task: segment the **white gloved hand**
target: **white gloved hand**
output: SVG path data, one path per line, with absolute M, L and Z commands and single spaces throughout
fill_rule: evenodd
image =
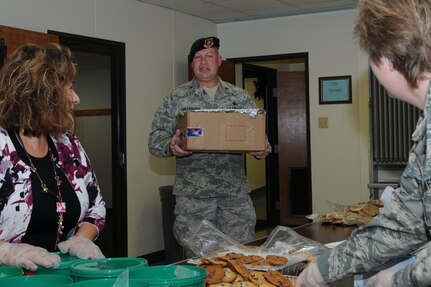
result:
M 392 282 L 393 276 L 396 271 L 394 270 L 388 269 L 379 272 L 375 275 L 367 279 L 366 284 L 367 287 L 388 287 L 392 286 Z
M 93 241 L 82 236 L 73 236 L 68 239 L 64 241 L 59 243 L 58 246 L 59 250 L 63 253 L 68 253 L 79 258 L 84 259 L 92 259 L 105 258 L 105 257 L 97 245 Z
M 59 265 L 61 260 L 59 256 L 56 254 L 48 252 L 46 249 L 28 244 L 23 243 L 19 244 L 4 242 L 0 247 L 0 264 L 19 267 L 32 271 L 36 271 L 38 269 L 38 265 L 43 266 L 47 268 L 57 268 Z
M 316 287 L 327 286 L 325 282 L 324 282 L 316 263 L 311 263 L 306 269 L 302 271 L 298 277 L 294 286 L 297 287 Z

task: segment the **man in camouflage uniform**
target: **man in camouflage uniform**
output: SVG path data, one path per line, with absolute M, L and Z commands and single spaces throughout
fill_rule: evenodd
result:
M 367 286 L 431 286 L 431 248 L 428 243 L 430 239 L 431 209 L 431 73 L 431 2 L 422 0 L 358 0 L 358 18 L 355 28 L 355 33 L 361 46 L 370 56 L 372 70 L 391 97 L 410 103 L 423 111 L 412 137 L 414 145 L 410 153 L 409 160 L 400 182 L 400 187 L 393 191 L 385 203 L 385 208 L 378 217 L 367 225 L 359 228 L 342 244 L 318 257 L 317 261 L 301 273 L 295 286 L 323 286 L 351 275 L 376 270 L 381 265 L 393 259 L 409 255 L 419 248 L 423 247 L 411 264 L 398 271 L 382 271 L 368 280 Z
M 174 232 L 177 241 L 184 245 L 182 239 L 190 235 L 193 230 L 201 220 L 205 219 L 211 222 L 220 230 L 237 241 L 244 242 L 253 239 L 256 219 L 255 211 L 249 193 L 250 192 L 245 172 L 243 153 L 209 153 L 184 151 L 180 147 L 180 132 L 176 127 L 177 115 L 187 110 L 210 109 L 239 109 L 256 108 L 255 102 L 244 90 L 221 80 L 217 73 L 222 60 L 218 50 L 219 46 L 219 39 L 215 37 L 200 38 L 192 45 L 189 55 L 189 60 L 194 72 L 194 79 L 178 87 L 167 96 L 155 113 L 148 143 L 150 153 L 158 157 L 165 157 L 176 156 L 176 174 L 173 193 L 176 197 Z M 250 153 L 259 159 L 265 158 L 269 151 L 269 146 L 266 150 Z

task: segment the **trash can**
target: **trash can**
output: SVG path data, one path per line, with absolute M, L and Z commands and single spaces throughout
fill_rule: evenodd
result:
M 173 230 L 173 226 L 175 218 L 174 211 L 176 201 L 175 200 L 175 196 L 172 194 L 173 190 L 173 186 L 160 186 L 159 189 L 160 196 L 162 207 L 162 214 L 163 230 L 164 240 L 165 256 L 165 260 L 166 264 L 172 263 L 186 259 L 185 253 L 183 248 L 177 241 L 174 235 Z

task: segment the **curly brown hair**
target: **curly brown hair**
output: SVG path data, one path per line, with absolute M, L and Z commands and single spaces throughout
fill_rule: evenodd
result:
M 358 0 L 358 15 L 356 24 L 354 30 L 354 34 L 359 40 L 361 48 L 367 52 L 374 63 L 379 64 L 381 58 L 385 57 L 389 59 L 397 70 L 405 77 L 412 88 L 416 88 L 419 80 L 421 80 L 424 73 L 431 71 L 431 1 L 427 0 Z
M 25 135 L 36 136 L 51 134 L 58 136 L 68 131 L 72 131 L 74 127 L 74 119 L 71 101 L 66 92 L 66 86 L 72 84 L 77 74 L 77 68 L 72 58 L 71 51 L 66 47 L 53 43 L 43 46 L 32 44 L 27 44 L 20 47 L 11 54 L 0 71 L 0 127 L 18 132 L 22 128 Z

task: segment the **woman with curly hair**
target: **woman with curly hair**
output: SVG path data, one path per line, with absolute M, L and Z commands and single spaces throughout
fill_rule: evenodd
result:
M 40 266 L 57 268 L 61 258 L 53 251 L 59 251 L 83 258 L 99 258 L 104 257 L 99 248 L 93 242 L 105 224 L 105 204 L 102 198 L 97 180 L 88 158 L 78 139 L 73 133 L 74 126 L 73 107 L 81 101 L 73 89 L 73 83 L 77 73 L 77 69 L 69 49 L 57 44 L 48 44 L 44 46 L 29 44 L 20 47 L 9 56 L 0 72 L 0 264 L 20 267 L 34 271 Z

